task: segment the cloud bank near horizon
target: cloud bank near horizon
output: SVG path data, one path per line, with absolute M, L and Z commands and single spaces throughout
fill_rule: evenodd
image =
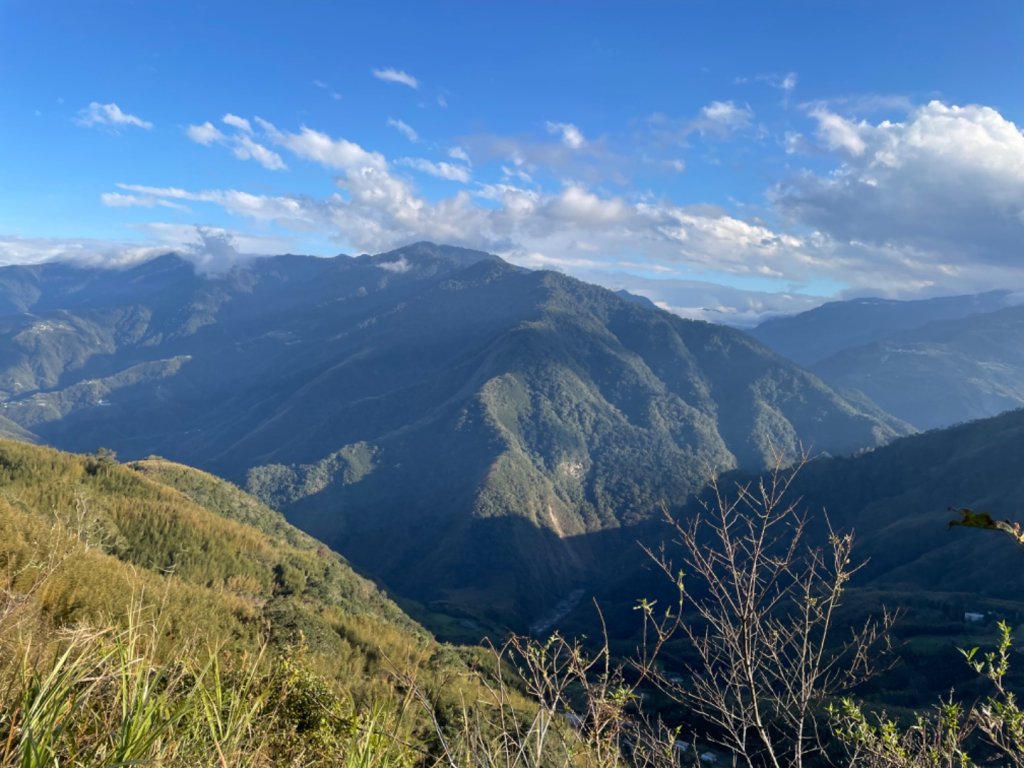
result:
M 172 248 L 213 264 L 238 261 L 238 254 L 283 252 L 312 235 L 350 252 L 382 252 L 420 239 L 488 250 L 524 267 L 556 269 L 653 297 L 678 314 L 750 324 L 763 315 L 804 308 L 829 296 L 875 295 L 917 297 L 1024 285 L 1018 244 L 1024 241 L 1024 136 L 1015 124 L 987 105 L 893 102 L 897 117 L 867 119 L 865 103 L 811 103 L 798 106 L 804 128 L 775 136 L 788 164 L 759 200 L 729 207 L 680 202 L 637 185 L 627 172 L 632 165 L 685 175 L 686 163 L 678 156 L 690 145 L 773 139 L 750 105 L 720 99 L 687 118 L 652 117 L 631 143 L 591 133 L 577 122 L 545 121 L 531 137 L 477 135 L 429 142 L 404 121 L 389 117 L 387 124 L 416 147 L 418 156 L 386 155 L 349 138 L 306 125 L 280 126 L 259 116 L 226 115 L 184 127 L 185 139 L 280 174 L 301 166 L 321 172 L 334 188 L 329 194 L 270 193 L 230 187 L 200 189 L 148 184 L 146 179 L 127 179 L 98 194 L 108 208 L 162 210 L 179 220 L 133 225 L 147 242 L 127 243 L 19 238 L 0 239 L 0 259 L 7 263 L 66 258 L 117 265 Z M 137 117 L 93 103 L 81 124 L 149 127 Z M 419 82 L 400 70 L 379 70 L 377 78 L 417 89 Z M 237 227 L 205 227 L 187 223 L 212 214 L 229 217 Z M 773 86 L 790 98 L 798 78 L 791 72 Z M 235 256 L 224 259 L 226 242 Z

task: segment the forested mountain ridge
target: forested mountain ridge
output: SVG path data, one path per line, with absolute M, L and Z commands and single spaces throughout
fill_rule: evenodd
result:
M 0 269 L 0 391 L 4 415 L 47 442 L 73 450 L 109 446 L 128 458 L 156 453 L 203 467 L 241 482 L 403 597 L 478 610 L 486 606 L 494 619 L 527 621 L 593 574 L 604 554 L 587 534 L 637 523 L 700 488 L 712 470 L 762 467 L 774 449 L 795 452 L 800 444 L 838 455 L 880 445 L 908 428 L 875 408 L 859 407 L 737 330 L 682 319 L 560 274 L 520 270 L 489 254 L 422 243 L 382 255 L 326 259 L 286 256 L 254 260 L 220 276 L 197 275 L 188 262 L 170 255 L 121 271 L 106 271 L 55 264 Z
M 1024 551 L 1006 534 L 951 525 L 963 507 L 990 514 L 995 519 L 1024 523 L 1024 458 L 1024 408 L 983 420 L 901 438 L 875 450 L 851 457 L 813 457 L 797 470 L 783 497 L 807 523 L 804 544 L 820 553 L 832 533 L 852 535 L 851 563 L 861 566 L 847 585 L 836 625 L 846 628 L 886 609 L 900 612 L 893 630 L 899 662 L 894 670 L 866 688 L 879 706 L 925 707 L 954 688 L 980 694 L 977 682 L 958 649 L 991 644 L 1000 620 L 1012 627 L 1017 646 L 1024 635 Z M 604 625 L 611 629 L 613 641 L 624 655 L 642 642 L 635 608 L 640 600 L 666 605 L 679 598 L 674 585 L 640 547 L 666 555 L 690 575 L 673 527 L 657 521 L 638 526 L 606 564 L 607 579 L 593 592 Z M 552 625 L 566 635 L 593 635 L 599 628 L 593 603 L 581 601 Z M 758 482 L 772 488 L 774 474 L 724 473 L 718 480 L 718 492 L 727 503 L 737 498 L 739 486 L 748 486 L 759 499 Z M 706 521 L 717 519 L 718 496 L 709 488 L 672 514 L 687 528 L 699 516 Z M 684 615 L 696 616 L 691 603 L 704 598 L 699 579 L 683 577 L 691 607 L 684 606 Z M 787 481 L 794 467 L 783 468 L 780 479 Z M 677 649 L 682 655 L 673 663 L 685 668 L 685 651 Z M 786 533 L 780 533 L 780 542 L 789 543 Z

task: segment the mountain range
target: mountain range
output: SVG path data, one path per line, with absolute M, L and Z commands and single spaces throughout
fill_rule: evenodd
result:
M 739 468 L 756 470 L 806 445 L 838 456 L 877 446 L 912 429 L 864 399 L 852 401 L 740 331 L 671 316 L 645 303 L 551 272 L 523 270 L 485 253 L 423 243 L 384 254 L 327 259 L 293 256 L 256 259 L 218 276 L 198 274 L 190 263 L 171 254 L 121 271 L 55 264 L 0 268 L 0 430 L 72 450 L 114 449 L 127 459 L 159 454 L 233 478 L 346 557 L 425 618 L 439 614 L 522 625 L 547 611 L 598 572 L 632 527 L 700 490 L 711 472 Z
M 1004 291 L 906 302 L 870 299 L 831 303 L 793 317 L 770 319 L 752 331 L 754 336 L 770 347 L 804 365 L 853 401 L 869 401 L 918 429 L 929 429 L 990 416 L 1024 405 L 1024 312 L 1019 295 Z

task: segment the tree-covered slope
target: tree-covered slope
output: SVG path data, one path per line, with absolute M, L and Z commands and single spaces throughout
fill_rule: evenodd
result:
M 826 509 L 834 526 L 856 531 L 860 556 L 870 558 L 862 578 L 880 587 L 942 590 L 1018 600 L 1024 596 L 1024 569 L 1020 568 L 1021 552 L 1005 536 L 947 526 L 957 515 L 947 508 L 968 507 L 991 513 L 996 518 L 1024 521 L 1024 473 L 1021 469 L 1024 452 L 1024 410 L 1015 410 L 999 416 L 905 438 L 864 456 L 813 461 L 799 474 L 794 490 L 808 510 Z
M 854 532 L 856 560 L 867 561 L 854 582 L 857 588 L 923 595 L 943 593 L 960 602 L 962 611 L 969 610 L 970 601 L 986 598 L 1012 600 L 1024 607 L 1024 570 L 1020 567 L 1022 551 L 1004 534 L 948 525 L 961 516 L 954 510 L 964 507 L 991 514 L 995 518 L 1024 522 L 1024 410 L 1015 410 L 995 417 L 901 438 L 873 451 L 850 457 L 822 457 L 807 462 L 796 474 L 786 496 L 810 519 L 809 539 L 821 541 L 828 535 L 827 525 L 840 532 Z M 723 476 L 718 483 L 725 496 L 735 495 L 735 484 L 757 482 L 760 476 L 736 471 Z M 663 525 L 645 528 L 642 537 L 648 545 L 657 545 L 666 531 Z M 622 560 L 633 560 L 634 572 L 619 583 L 641 579 L 642 559 L 636 551 Z M 678 512 L 684 518 L 703 513 L 699 497 Z M 713 505 L 714 499 L 705 492 L 702 502 Z M 644 593 L 634 590 L 632 600 Z
M 255 260 L 223 276 L 198 276 L 186 262 L 171 256 L 114 273 L 57 265 L 0 269 L 0 395 L 6 416 L 52 444 L 82 451 L 106 445 L 131 458 L 158 453 L 240 481 L 404 598 L 492 611 L 492 618 L 524 621 L 557 602 L 602 565 L 605 551 L 585 535 L 639 522 L 699 488 L 713 470 L 762 467 L 775 448 L 794 453 L 800 444 L 838 455 L 882 444 L 907 428 L 871 406 L 860 407 L 740 332 L 673 316 L 556 273 L 523 271 L 484 253 L 420 243 L 385 255 L 321 259 L 287 256 Z

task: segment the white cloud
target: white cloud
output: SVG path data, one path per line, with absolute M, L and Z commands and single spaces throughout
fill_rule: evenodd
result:
M 167 247 L 81 238 L 25 238 L 0 235 L 0 265 L 33 264 L 51 261 L 69 261 L 97 266 L 118 267 L 140 262 L 167 251 Z
M 515 180 L 529 184 L 533 182 L 532 176 L 518 167 L 509 167 L 502 164 L 501 169 L 504 181 Z
M 266 133 L 272 142 L 289 150 L 300 157 L 317 162 L 327 167 L 339 170 L 348 170 L 365 167 L 384 169 L 387 165 L 385 158 L 378 153 L 365 151 L 360 145 L 342 138 L 334 139 L 324 133 L 302 126 L 299 133 L 289 133 L 280 131 L 272 124 L 258 117 L 256 121 Z
M 546 130 L 552 134 L 560 135 L 562 143 L 566 146 L 572 149 L 580 149 L 585 145 L 586 141 L 582 133 L 578 127 L 571 123 L 559 123 L 550 121 L 546 123 Z
M 332 99 L 337 101 L 342 99 L 342 95 L 334 90 L 326 83 L 318 79 L 313 81 L 313 85 L 318 88 L 327 91 L 330 95 Z
M 670 277 L 649 278 L 636 275 L 635 271 L 650 270 L 650 265 L 632 264 L 613 265 L 611 272 L 604 263 L 580 269 L 570 262 L 576 276 L 614 290 L 624 290 L 649 299 L 662 309 L 689 318 L 750 328 L 770 316 L 796 313 L 808 310 L 823 303 L 827 297 L 791 291 L 772 292 L 743 289 L 706 281 L 681 279 Z
M 242 135 L 234 139 L 233 153 L 236 158 L 244 160 L 253 159 L 265 168 L 272 170 L 283 170 L 288 168 L 279 154 L 254 141 L 248 136 Z
M 390 68 L 384 69 L 373 69 L 373 76 L 383 81 L 396 83 L 404 85 L 414 89 L 419 89 L 419 81 L 412 75 L 404 71 Z
M 413 143 L 419 143 L 419 136 L 415 129 L 400 119 L 388 118 L 386 125 L 395 129 L 405 137 L 409 141 Z
M 623 222 L 629 214 L 629 208 L 625 202 L 619 199 L 610 199 L 602 198 L 579 185 L 569 185 L 548 202 L 548 211 L 555 217 L 569 221 L 577 225 L 592 226 L 601 226 Z
M 116 183 L 117 187 L 126 191 L 139 193 L 145 195 L 149 195 L 174 199 L 192 199 L 192 193 L 180 188 L 172 187 L 159 187 L 121 183 Z
M 161 251 L 173 250 L 187 257 L 194 257 L 200 252 L 204 242 L 203 234 L 227 237 L 234 253 L 233 260 L 241 260 L 248 256 L 265 255 L 276 255 L 301 252 L 294 238 L 287 236 L 248 233 L 219 227 L 160 222 L 147 222 L 140 224 L 131 225 L 133 229 L 150 237 L 162 246 Z
M 736 135 L 750 130 L 754 124 L 754 111 L 747 105 L 738 105 L 732 100 L 715 100 L 701 108 L 695 116 L 684 118 L 674 118 L 662 113 L 653 113 L 646 118 L 647 128 L 657 147 L 663 148 L 681 145 L 686 146 L 690 137 L 694 134 L 699 134 L 702 138 L 726 141 L 733 139 Z
M 699 117 L 694 124 L 694 128 L 702 134 L 727 135 L 750 126 L 753 118 L 753 111 L 747 106 L 740 107 L 731 101 L 714 101 L 702 108 Z
M 598 193 L 576 182 L 552 195 L 507 184 L 481 185 L 473 196 L 463 191 L 437 201 L 427 201 L 407 182 L 392 175 L 385 165 L 369 164 L 346 167 L 337 182 L 341 192 L 321 201 L 303 197 L 255 195 L 238 190 L 212 190 L 192 192 L 173 187 L 164 189 L 140 185 L 120 185 L 123 192 L 218 205 L 230 213 L 298 231 L 333 232 L 340 241 L 359 251 L 380 252 L 413 240 L 424 239 L 491 249 L 515 260 L 532 253 L 579 254 L 579 243 L 587 243 L 608 258 L 644 252 L 654 264 L 675 265 L 765 279 L 797 279 L 816 263 L 813 249 L 800 240 L 762 225 L 747 223 L 719 211 L 674 206 L 660 202 L 632 202 Z M 487 201 L 487 206 L 474 202 L 474 197 Z
M 773 88 L 780 90 L 787 96 L 795 90 L 799 78 L 798 73 L 791 71 L 783 74 L 776 73 L 762 74 L 755 75 L 753 79 L 758 82 L 764 83 Z M 737 78 L 733 81 L 738 84 L 749 82 L 750 78 Z
M 1024 264 L 1019 263 L 1019 244 L 1024 241 L 1024 140 L 1019 129 L 992 109 L 976 106 L 954 107 L 935 102 L 914 110 L 905 121 L 869 123 L 819 107 L 812 120 L 826 126 L 816 163 L 835 161 L 821 172 L 800 171 L 772 189 L 765 219 L 701 205 L 681 205 L 654 195 L 629 197 L 566 173 L 571 180 L 555 191 L 533 183 L 525 169 L 551 170 L 551 165 L 499 165 L 520 147 L 513 143 L 500 146 L 505 155 L 488 154 L 471 144 L 481 183 L 440 198 L 425 196 L 382 155 L 353 142 L 303 126 L 296 132 L 282 131 L 266 121 L 254 120 L 253 128 L 272 145 L 337 172 L 337 192 L 324 198 L 289 195 L 259 195 L 235 189 L 191 190 L 120 184 L 115 195 L 217 206 L 231 214 L 293 231 L 327 234 L 354 251 L 380 252 L 420 238 L 487 249 L 521 264 L 562 268 L 580 275 L 582 270 L 641 269 L 647 274 L 665 271 L 706 280 L 725 279 L 763 292 L 780 291 L 799 296 L 788 305 L 802 308 L 800 285 L 844 286 L 857 293 L 869 289 L 897 296 L 976 290 L 1024 283 Z M 759 298 L 668 292 L 650 295 L 675 311 L 707 317 L 730 315 L 730 322 L 747 322 L 782 306 Z M 393 163 L 464 184 L 472 182 L 468 165 L 405 157 Z M 709 106 L 707 117 L 732 126 L 743 122 L 725 118 L 734 110 Z M 486 179 L 496 160 L 505 177 L 498 184 Z M 842 138 L 835 126 L 847 126 L 864 146 Z M 786 146 L 805 147 L 808 138 L 793 134 Z M 550 141 L 547 146 L 567 156 L 581 154 Z M 138 204 L 112 197 L 112 204 Z
M 252 133 L 251 123 L 247 119 L 228 113 L 223 116 L 222 121 L 225 124 L 234 127 L 247 133 Z
M 401 256 L 398 260 L 387 262 L 378 262 L 374 265 L 383 270 L 395 274 L 402 274 L 407 272 L 412 268 L 405 256 Z
M 467 165 L 471 165 L 472 164 L 469 156 L 465 149 L 460 146 L 456 146 L 448 149 L 448 156 L 453 159 L 461 162 Z
M 904 122 L 855 122 L 820 109 L 814 113 L 829 147 L 842 152 L 842 164 L 826 176 L 804 172 L 777 186 L 772 193 L 776 205 L 792 222 L 817 231 L 834 254 L 872 273 L 847 275 L 852 283 L 891 282 L 919 290 L 966 290 L 996 286 L 993 270 L 1021 270 L 1020 245 L 1024 240 L 1024 133 L 992 108 L 977 105 L 953 106 L 934 101 L 912 111 Z
M 186 206 L 155 196 L 149 195 L 143 196 L 119 193 L 103 193 L 100 197 L 103 205 L 109 207 L 140 207 L 151 208 L 156 206 L 186 211 L 190 210 Z
M 813 109 L 809 114 L 818 121 L 817 136 L 831 149 L 841 149 L 855 156 L 862 155 L 867 148 L 867 144 L 860 134 L 871 129 L 864 121 L 858 125 L 836 114 L 830 112 L 823 107 Z
M 119 183 L 117 187 L 129 193 L 165 199 L 206 203 L 220 206 L 230 213 L 265 222 L 275 222 L 296 229 L 309 231 L 321 219 L 319 205 L 306 199 L 289 196 L 276 196 L 258 195 L 238 190 L 207 190 L 194 192 L 174 187 L 167 188 Z
M 463 166 L 444 162 L 434 162 L 421 158 L 402 158 L 399 163 L 435 177 L 468 184 L 471 178 L 469 169 Z
M 189 125 L 186 130 L 188 137 L 193 141 L 206 146 L 216 143 L 230 146 L 235 157 L 241 160 L 254 160 L 268 170 L 285 170 L 287 167 L 280 155 L 254 140 L 250 135 L 253 131 L 247 119 L 228 113 L 222 118 L 222 122 L 237 129 L 237 132 L 230 136 L 226 135 L 210 122 L 207 121 L 200 125 Z
M 200 125 L 188 125 L 186 129 L 186 133 L 189 139 L 204 146 L 208 146 L 215 142 L 225 141 L 226 137 L 215 125 L 208 121 Z
M 76 119 L 77 124 L 87 127 L 94 127 L 98 126 L 105 127 L 116 132 L 118 128 L 126 126 L 135 126 L 147 130 L 152 128 L 153 124 L 134 115 L 123 112 L 116 103 L 101 104 L 97 102 L 91 102 L 87 107 L 80 110 Z

